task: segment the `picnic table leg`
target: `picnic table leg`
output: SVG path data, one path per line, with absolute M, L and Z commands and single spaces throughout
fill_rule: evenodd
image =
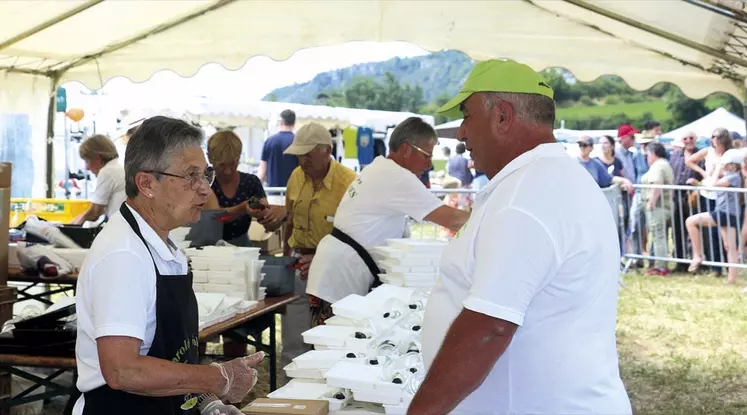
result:
M 271 314 L 272 319 L 269 326 L 270 332 L 269 338 L 271 355 L 270 353 L 270 375 L 270 391 L 275 391 L 277 388 L 277 359 L 278 351 L 277 353 L 276 330 L 275 320 L 276 313 Z

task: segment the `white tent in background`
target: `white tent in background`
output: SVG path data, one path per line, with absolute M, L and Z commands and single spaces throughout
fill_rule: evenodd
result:
M 691 123 L 661 135 L 665 138 L 677 139 L 686 133 L 691 131 L 696 133 L 700 137 L 710 138 L 712 133 L 716 128 L 723 127 L 730 131 L 735 131 L 744 137 L 746 133 L 745 120 L 721 107 L 717 109 L 705 116 Z
M 444 138 L 455 138 L 458 130 L 463 120 L 459 119 L 445 123 L 444 123 L 434 127 L 439 137 Z

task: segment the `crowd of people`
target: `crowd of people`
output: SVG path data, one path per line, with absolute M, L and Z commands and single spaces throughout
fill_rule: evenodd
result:
M 714 130 L 706 147 L 698 149 L 696 145 L 698 138 L 695 133 L 689 132 L 675 139 L 668 147 L 658 141 L 662 131 L 659 123 L 652 121 L 646 123 L 640 132 L 627 123 L 618 128 L 617 137 L 603 136 L 598 139 L 602 149 L 597 157 L 591 156 L 595 141 L 589 137 L 582 137 L 578 143 L 580 153 L 578 160 L 600 187 L 618 184 L 622 190 L 619 228 L 622 253 L 631 254 L 633 267 L 644 267 L 642 256 L 649 258 L 647 275 L 666 276 L 671 272 L 667 262 L 675 262 L 674 271 L 696 273 L 707 267 L 701 265 L 706 260 L 713 264 L 706 268 L 718 276 L 722 275 L 722 267 L 719 263 L 739 264 L 747 241 L 744 193 L 736 189 L 744 188 L 746 173 L 745 158 L 747 154 L 743 138 L 737 133 L 719 127 Z M 727 271 L 727 282 L 737 284 L 738 268 L 728 266 Z

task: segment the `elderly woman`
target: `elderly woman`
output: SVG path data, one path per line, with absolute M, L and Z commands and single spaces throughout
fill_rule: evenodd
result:
M 168 236 L 171 230 L 197 221 L 210 193 L 214 172 L 207 164 L 201 147 L 203 136 L 200 130 L 183 121 L 164 117 L 154 117 L 145 121 L 128 143 L 125 160 L 126 201 L 93 243 L 79 276 L 76 303 L 78 326 L 76 353 L 78 376 L 77 387 L 82 393 L 73 410 L 73 415 L 188 414 L 241 414 L 237 409 L 219 401 L 240 402 L 255 384 L 257 373 L 253 368 L 263 357 L 262 353 L 214 365 L 198 365 L 198 306 L 192 287 L 192 278 L 185 255 L 178 250 Z
M 668 246 L 667 223 L 672 207 L 672 191 L 659 188 L 649 188 L 644 190 L 642 197 L 646 207 L 646 220 L 653 237 L 653 251 L 659 256 L 665 256 L 669 251 Z M 641 183 L 649 185 L 674 185 L 675 174 L 667 158 L 666 150 L 662 144 L 655 142 L 646 146 L 646 152 L 649 169 L 641 178 Z M 656 260 L 653 268 L 648 271 L 646 275 L 653 276 L 666 276 L 670 273 L 664 260 Z
M 126 197 L 125 191 L 124 168 L 118 159 L 119 155 L 114 144 L 108 137 L 101 135 L 95 135 L 83 141 L 79 149 L 79 154 L 86 164 L 86 169 L 92 172 L 97 178 L 96 188 L 91 198 L 91 205 L 85 212 L 73 219 L 72 224 L 81 224 L 87 221 L 95 221 L 104 213 L 109 219 L 116 213 Z
M 224 208 L 231 217 L 231 221 L 225 222 L 223 239 L 234 245 L 241 246 L 251 246 L 248 235 L 248 231 L 253 217 L 257 219 L 270 231 L 278 228 L 285 217 L 285 210 L 283 206 L 269 206 L 266 199 L 266 195 L 261 182 L 255 175 L 237 171 L 242 148 L 241 139 L 234 133 L 230 131 L 219 131 L 210 137 L 208 141 L 208 159 L 215 169 L 216 179 L 212 186 L 214 197 L 211 195 L 208 205 L 209 208 Z M 264 207 L 256 210 L 249 206 L 249 199 L 255 200 Z

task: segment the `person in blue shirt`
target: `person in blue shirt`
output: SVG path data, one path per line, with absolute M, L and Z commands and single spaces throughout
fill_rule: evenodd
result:
M 279 128 L 279 132 L 266 140 L 263 147 L 261 155 L 261 160 L 257 175 L 259 179 L 270 187 L 286 187 L 289 178 L 294 169 L 298 166 L 298 158 L 295 156 L 282 154 L 292 144 L 294 136 L 293 131 L 296 119 L 296 114 L 291 110 L 284 110 L 280 115 Z
M 627 190 L 632 189 L 632 184 L 628 179 L 617 176 L 613 176 L 609 173 L 607 168 L 602 162 L 595 158 L 590 157 L 594 144 L 593 140 L 587 136 L 583 136 L 578 142 L 580 153 L 578 159 L 580 163 L 591 175 L 601 188 L 606 188 L 613 184 L 619 184 L 622 188 Z

